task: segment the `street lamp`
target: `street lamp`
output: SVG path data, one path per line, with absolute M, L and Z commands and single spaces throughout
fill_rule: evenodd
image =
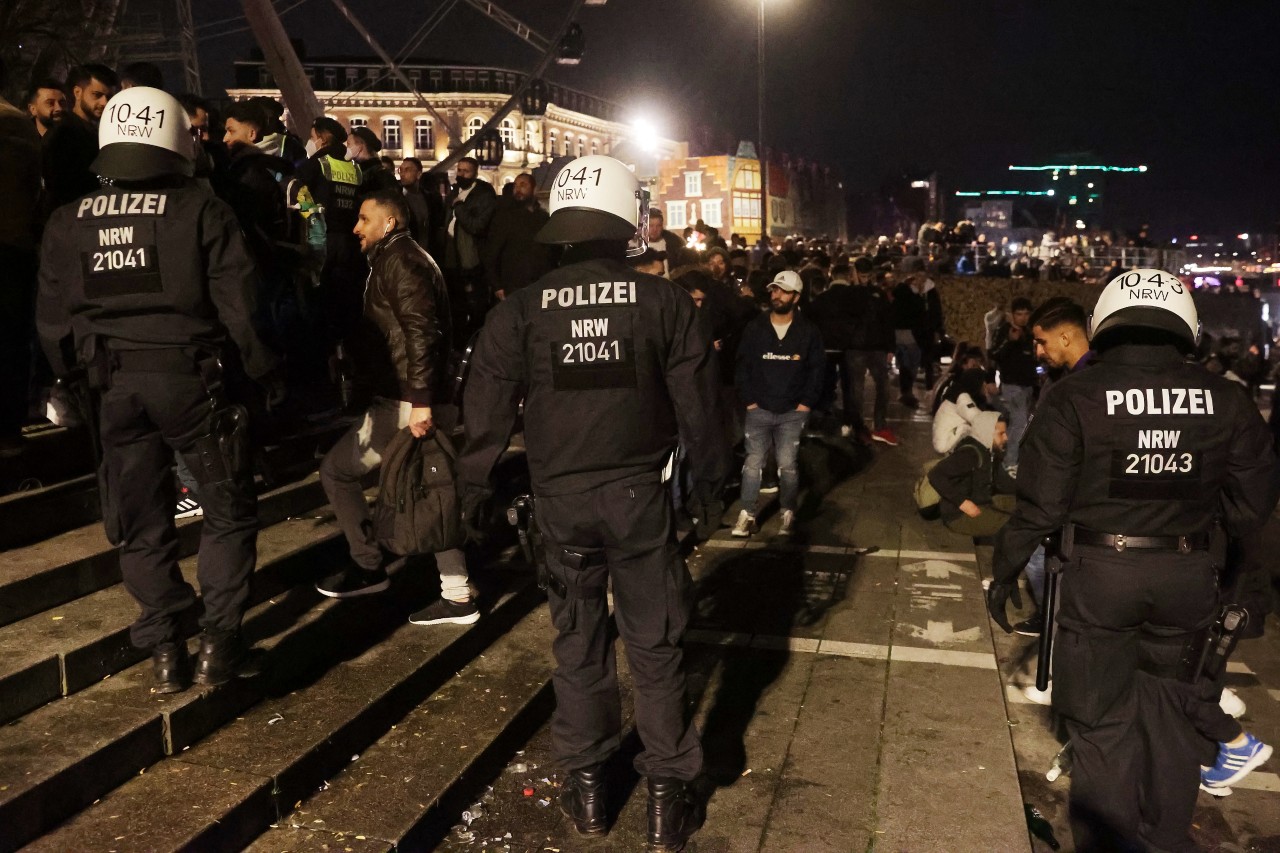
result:
M 761 214 L 762 238 L 769 240 L 768 195 L 768 165 L 765 146 L 765 91 L 764 58 L 765 0 L 759 0 L 757 58 L 758 139 L 759 149 L 758 155 L 761 167 Z

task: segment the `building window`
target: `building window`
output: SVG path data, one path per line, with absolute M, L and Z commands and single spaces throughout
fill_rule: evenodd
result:
M 538 133 L 536 125 L 531 122 L 526 122 L 525 147 L 527 151 L 540 153 L 540 146 L 538 143 Z
M 467 128 L 468 132 L 467 137 L 468 140 L 475 136 L 483 127 L 485 122 L 481 117 L 477 116 L 472 118 L 468 121 Z
M 722 203 L 721 199 L 703 199 L 701 202 L 701 218 L 707 225 L 718 228 L 723 226 L 722 217 Z
M 419 155 L 426 154 L 434 158 L 434 140 L 432 119 L 425 117 L 416 117 L 414 123 L 414 149 Z
M 476 91 L 476 71 L 465 71 L 465 84 L 464 91 Z
M 408 71 L 407 75 L 412 86 L 416 90 L 420 88 L 421 74 L 421 69 L 413 69 Z
M 457 70 L 452 70 L 450 73 L 450 83 L 453 91 L 462 91 L 462 84 L 463 76 L 461 71 Z
M 685 195 L 689 197 L 698 197 L 702 195 L 702 190 L 701 185 L 702 175 L 701 171 L 685 172 Z
M 585 155 L 586 145 L 586 136 L 579 136 L 578 139 L 576 156 L 581 157 Z
M 368 119 L 365 117 L 353 117 L 349 119 L 349 131 L 354 131 L 356 128 L 368 126 Z
M 501 121 L 499 131 L 505 150 L 516 150 L 516 130 L 514 122 L 511 119 L 507 118 Z
M 382 123 L 382 141 L 385 148 L 389 149 L 398 150 L 402 148 L 401 125 L 401 120 L 397 117 L 385 117 Z
M 571 156 L 573 152 L 572 151 L 573 140 L 571 134 L 566 133 L 566 134 L 563 140 L 562 150 L 562 154 L 566 156 Z
M 440 70 L 431 70 L 429 74 L 430 83 L 432 91 L 441 91 L 443 88 L 443 72 Z
M 478 75 L 478 91 L 490 91 L 490 73 L 487 71 L 480 71 Z
M 733 185 L 735 189 L 752 190 L 761 190 L 760 169 L 755 163 L 747 163 L 740 167 L 736 172 Z
M 337 86 L 337 69 L 332 67 L 324 68 L 324 83 L 327 90 L 336 90 Z
M 354 85 L 358 79 L 358 70 L 353 67 L 347 67 L 345 70 L 345 82 L 348 87 Z
M 591 142 L 591 153 L 593 156 L 600 154 L 600 141 L 597 139 L 593 139 Z
M 672 201 L 666 203 L 666 212 L 665 223 L 668 229 L 673 230 L 679 230 L 685 228 L 688 224 L 686 214 L 685 201 Z
M 549 129 L 547 137 L 548 140 L 547 145 L 547 149 L 548 153 L 554 156 L 557 144 L 557 131 L 554 129 Z
M 259 79 L 259 88 L 265 89 L 270 87 L 270 73 L 265 67 L 259 69 L 258 77 Z

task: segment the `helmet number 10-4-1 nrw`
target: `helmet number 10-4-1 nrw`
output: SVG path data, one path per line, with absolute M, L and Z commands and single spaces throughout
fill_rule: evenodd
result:
M 575 182 L 581 185 L 587 183 L 589 175 L 594 175 L 594 186 L 599 186 L 602 173 L 601 169 L 597 168 L 589 172 L 584 166 L 576 172 L 572 173 L 567 168 L 561 171 L 556 184 L 557 187 L 564 187 L 571 181 Z
M 127 102 L 113 103 L 108 106 L 109 122 L 114 123 L 127 123 L 131 121 L 138 122 L 150 126 L 152 119 L 156 120 L 158 128 L 163 128 L 166 110 L 157 108 L 153 111 L 150 105 L 143 106 L 137 113 L 133 113 L 133 105 Z

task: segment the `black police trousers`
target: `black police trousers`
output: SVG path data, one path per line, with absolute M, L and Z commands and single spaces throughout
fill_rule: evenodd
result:
M 194 591 L 181 575 L 174 512 L 176 497 L 172 467 L 175 451 L 187 455 L 193 453 L 199 440 L 212 434 L 214 406 L 193 361 L 190 373 L 115 370 L 101 400 L 100 425 L 105 483 L 111 506 L 103 508 L 107 530 L 118 529 L 123 583 L 141 607 L 140 617 L 131 627 L 131 643 L 144 650 L 179 638 L 180 617 L 195 601 Z M 213 635 L 238 631 L 249 593 L 249 581 L 256 559 L 257 514 L 251 471 L 247 464 L 227 479 L 206 483 L 205 466 L 190 463 L 204 512 L 197 568 L 203 603 L 202 628 Z
M 669 491 L 654 473 L 640 482 L 622 481 L 572 495 L 537 498 L 536 516 L 546 547 L 548 570 L 553 579 L 548 594 L 556 636 L 553 646 L 557 666 L 553 677 L 557 706 L 551 727 L 555 757 L 568 772 L 604 763 L 620 746 L 621 711 L 615 650 L 606 597 L 608 582 L 612 581 L 617 630 L 625 646 L 634 687 L 636 724 L 644 749 L 635 760 L 636 771 L 646 776 L 693 780 L 702 768 L 702 747 L 687 713 L 682 641 L 692 604 L 690 575 L 677 549 Z
M 1189 833 L 1207 739 L 1199 732 L 1210 695 L 1184 680 L 1179 662 L 1187 643 L 1216 619 L 1218 592 L 1215 563 L 1207 550 L 1181 554 L 1171 551 L 1126 551 L 1081 545 L 1065 570 L 1053 661 L 1053 707 L 1065 719 L 1073 750 L 1069 815 L 1077 851 L 1197 851 Z

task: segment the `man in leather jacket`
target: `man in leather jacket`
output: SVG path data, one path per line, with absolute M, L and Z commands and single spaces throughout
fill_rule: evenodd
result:
M 317 590 L 328 597 L 345 598 L 377 593 L 389 587 L 385 557 L 378 546 L 362 484 L 363 477 L 379 465 L 383 451 L 397 431 L 408 427 L 416 438 L 424 438 L 433 427 L 451 430 L 456 417 L 448 398 L 446 362 L 451 338 L 449 300 L 443 277 L 435 262 L 408 234 L 409 215 L 401 192 L 391 189 L 373 193 L 362 202 L 354 231 L 370 264 L 360 325 L 349 340 L 351 356 L 374 396 L 371 405 L 354 426 L 334 445 L 321 464 L 320 479 L 349 545 L 353 565 L 317 583 Z M 462 550 L 453 549 L 435 554 L 442 581 L 442 598 L 410 617 L 415 624 L 471 624 L 480 616 L 471 594 Z

